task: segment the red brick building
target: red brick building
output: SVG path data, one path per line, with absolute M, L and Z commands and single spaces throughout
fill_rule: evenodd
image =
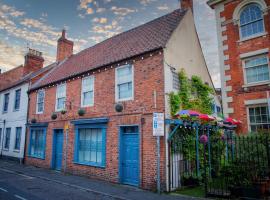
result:
M 236 0 L 232 1 L 218 0 L 211 0 L 207 2 L 216 11 L 217 28 L 219 44 L 219 52 L 221 72 L 223 107 L 225 115 L 244 121 L 240 132 L 249 132 L 270 131 L 270 125 L 269 108 L 267 102 L 267 91 L 270 91 L 269 65 L 270 29 L 270 14 L 269 12 L 270 0 Z
M 57 56 L 58 65 L 43 78 L 33 85 L 30 91 L 29 124 L 28 124 L 26 164 L 55 169 L 119 183 L 127 184 L 149 189 L 156 189 L 156 139 L 153 135 L 153 112 L 165 113 L 166 117 L 170 117 L 170 110 L 168 100 L 168 94 L 172 91 L 178 91 L 179 85 L 175 84 L 178 79 L 176 73 L 183 67 L 189 76 L 198 74 L 206 82 L 213 86 L 200 46 L 195 27 L 191 9 L 187 9 L 184 5 L 192 5 L 192 1 L 183 1 L 183 9 L 180 9 L 140 26 L 106 40 L 76 54 L 72 54 L 72 42 L 65 38 L 65 31 L 58 41 Z M 163 189 L 168 188 L 168 152 L 166 139 L 168 132 L 161 139 L 161 184 Z

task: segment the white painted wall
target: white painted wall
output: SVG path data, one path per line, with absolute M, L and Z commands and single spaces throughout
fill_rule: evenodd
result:
M 2 155 L 7 156 L 19 158 L 23 158 L 24 156 L 25 133 L 25 129 L 27 121 L 28 99 L 28 95 L 27 92 L 30 84 L 26 83 L 10 89 L 2 92 L 0 92 L 0 128 L 2 128 L 0 147 L 0 154 L 2 151 Z M 22 127 L 21 139 L 20 146 L 20 150 L 14 150 L 15 145 L 16 127 Z M 15 93 L 16 89 L 21 89 L 20 108 L 18 111 L 14 111 Z M 10 142 L 9 149 L 4 149 L 5 136 L 5 132 L 6 128 L 11 128 Z M 9 99 L 8 113 L 3 113 L 4 96 L 7 92 L 8 93 L 10 94 Z M 4 125 L 4 121 L 5 119 L 5 123 Z
M 209 73 L 207 67 L 201 47 L 195 26 L 193 15 L 191 11 L 189 10 L 184 17 L 172 35 L 166 46 L 164 50 L 164 70 L 165 92 L 165 117 L 170 119 L 170 115 L 169 92 L 177 92 L 173 87 L 173 76 L 171 68 L 175 68 L 176 72 L 179 72 L 183 68 L 190 79 L 192 75 L 196 75 L 202 78 L 203 81 L 208 83 L 213 89 L 214 86 Z M 168 155 L 169 157 L 168 149 L 168 145 L 167 140 L 169 132 L 169 125 L 166 125 L 165 130 L 165 139 L 166 153 L 166 166 L 168 165 Z M 169 183 L 168 179 L 170 175 L 168 167 L 167 167 L 166 170 L 167 191 L 169 188 Z M 216 105 L 220 105 L 218 98 L 214 98 L 216 102 Z

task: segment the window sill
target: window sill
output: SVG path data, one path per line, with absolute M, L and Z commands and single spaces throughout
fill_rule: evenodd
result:
M 90 163 L 86 162 L 88 163 L 84 162 L 73 161 L 74 164 L 87 166 L 101 168 L 105 168 L 105 165 L 101 164 Z
M 81 108 L 85 108 L 92 107 L 95 105 L 93 104 L 89 104 L 91 105 L 81 105 Z
M 36 112 L 37 115 L 43 114 L 43 112 Z
M 18 112 L 20 110 L 18 109 L 14 109 L 13 112 Z
M 132 97 L 130 98 L 120 99 L 116 99 L 116 103 L 120 102 L 129 101 L 133 101 L 135 99 Z
M 259 82 L 253 83 L 242 85 L 243 88 L 251 87 L 255 86 L 268 85 L 266 84 L 270 85 L 270 81 L 262 81 L 264 82 Z
M 45 160 L 45 157 L 40 157 L 32 155 L 28 155 L 28 157 L 34 158 L 42 160 Z
M 1 149 L 4 151 L 9 151 L 9 149 L 5 148 Z
M 245 38 L 243 38 L 237 41 L 239 43 L 243 42 L 257 38 L 265 36 L 269 33 L 268 32 L 265 32 L 255 35 Z
M 3 111 L 2 114 L 4 114 L 8 113 L 8 111 Z
M 18 153 L 20 153 L 20 150 L 18 150 L 14 149 L 13 152 Z

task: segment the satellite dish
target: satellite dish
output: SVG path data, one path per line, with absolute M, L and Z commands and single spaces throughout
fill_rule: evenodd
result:
M 115 104 L 115 111 L 118 112 L 122 112 L 123 110 L 123 104 L 119 103 Z

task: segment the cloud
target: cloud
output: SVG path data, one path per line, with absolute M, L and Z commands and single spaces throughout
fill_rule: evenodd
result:
M 160 10 L 169 10 L 168 4 L 167 6 L 166 4 L 164 5 L 158 6 L 157 9 Z
M 112 8 L 111 6 L 111 9 L 115 15 L 118 15 L 125 16 L 131 13 L 135 12 L 135 10 L 130 8 L 125 8 L 113 6 Z
M 155 0 L 139 0 L 140 4 L 141 4 L 145 6 L 146 6 L 151 3 L 157 1 Z
M 90 7 L 86 9 L 86 14 L 93 14 L 94 12 L 94 10 Z
M 81 9 L 87 9 L 88 8 L 88 4 L 92 3 L 94 1 L 92 0 L 80 0 L 80 4 L 78 8 Z
M 98 8 L 97 8 L 96 12 L 99 13 L 105 12 L 106 10 L 106 8 L 100 8 L 102 7 Z
M 16 10 L 15 8 L 4 4 L 4 6 L 3 4 L 0 8 L 1 11 L 13 17 L 16 17 L 23 16 L 25 13 L 21 11 Z
M 95 34 L 95 36 L 91 37 L 91 40 L 96 41 L 100 41 L 104 39 L 109 38 L 115 35 L 120 33 L 122 28 L 123 27 L 119 26 L 117 21 L 115 20 L 114 20 L 109 24 L 100 24 L 93 26 L 91 30 L 89 31 Z
M 102 18 L 97 18 L 97 17 L 92 20 L 92 21 L 96 23 L 100 23 L 103 24 L 107 23 L 108 19 L 107 21 L 107 18 L 101 17 Z

